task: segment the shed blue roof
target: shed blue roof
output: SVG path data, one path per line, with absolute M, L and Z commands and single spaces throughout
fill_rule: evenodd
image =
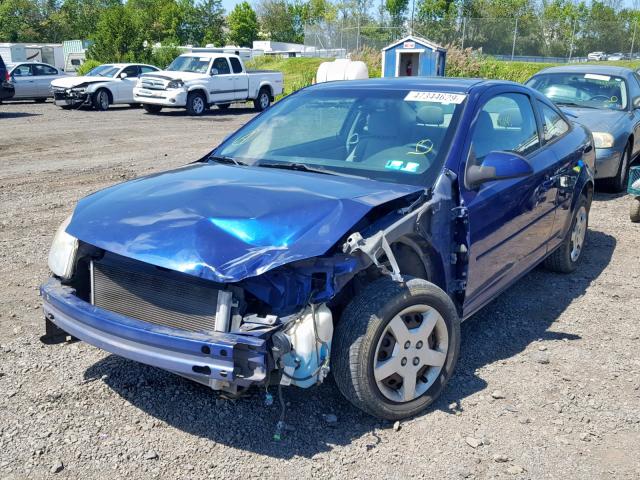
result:
M 398 40 L 383 48 L 382 51 L 385 51 L 393 48 L 407 41 L 412 41 L 423 45 L 436 50 L 446 52 L 446 48 L 443 47 L 433 42 L 418 36 L 410 35 Z

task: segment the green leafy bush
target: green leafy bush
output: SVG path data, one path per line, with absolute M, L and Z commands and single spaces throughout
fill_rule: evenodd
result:
M 164 46 L 159 48 L 154 48 L 150 54 L 148 62 L 162 69 L 166 68 L 174 59 L 182 53 L 181 49 L 177 47 L 173 46 Z
M 88 59 L 76 70 L 77 75 L 80 76 L 86 75 L 89 71 L 98 66 L 102 64 L 103 63 L 96 60 Z

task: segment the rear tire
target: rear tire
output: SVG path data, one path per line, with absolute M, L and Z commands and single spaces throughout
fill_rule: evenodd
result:
M 422 279 L 412 278 L 401 284 L 385 277 L 371 283 L 349 303 L 335 329 L 331 358 L 331 366 L 336 383 L 343 395 L 358 408 L 378 418 L 389 420 L 396 420 L 416 415 L 426 409 L 442 392 L 456 365 L 460 346 L 460 322 L 455 308 L 450 298 L 437 286 Z
M 632 202 L 630 206 L 630 220 L 635 223 L 640 223 L 640 197 L 636 197 L 632 199 Z
M 254 108 L 259 112 L 263 111 L 269 107 L 271 103 L 271 97 L 268 88 L 264 87 L 259 90 L 257 98 L 254 101 Z
M 98 90 L 93 94 L 92 103 L 95 109 L 99 111 L 108 111 L 110 103 L 109 92 L 103 88 Z
M 588 217 L 590 206 L 585 196 L 581 194 L 573 216 L 571 226 L 562 244 L 550 255 L 544 260 L 544 266 L 549 270 L 560 273 L 570 273 L 576 270 L 582 258 L 582 253 L 586 244 L 588 231 Z
M 199 92 L 192 92 L 188 94 L 186 105 L 187 113 L 191 116 L 201 116 L 206 110 L 208 106 L 205 96 Z
M 617 173 L 615 177 L 603 180 L 603 183 L 606 188 L 612 192 L 617 193 L 624 191 L 626 188 L 628 179 L 629 169 L 631 162 L 631 147 L 629 143 L 623 152 Z
M 150 114 L 155 114 L 159 113 L 162 109 L 162 106 L 158 105 L 144 104 L 142 106 L 145 111 Z

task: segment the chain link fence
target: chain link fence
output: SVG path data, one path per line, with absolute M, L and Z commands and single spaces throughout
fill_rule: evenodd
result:
M 574 20 L 570 19 L 552 20 L 535 17 L 503 18 L 497 19 L 465 17 L 418 23 L 414 26 L 413 34 L 442 45 L 455 44 L 463 48 L 472 48 L 499 59 L 550 62 L 573 62 L 586 61 L 588 53 L 599 51 L 622 54 L 622 59 L 640 59 L 640 29 L 636 22 L 601 22 L 593 20 Z M 404 27 L 397 28 L 371 25 L 361 26 L 348 26 L 338 23 L 324 23 L 305 27 L 305 44 L 308 55 L 342 57 L 366 47 L 377 51 L 412 32 Z

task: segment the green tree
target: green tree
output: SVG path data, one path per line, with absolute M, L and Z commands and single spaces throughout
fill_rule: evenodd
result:
M 230 44 L 246 47 L 251 47 L 253 40 L 257 39 L 259 31 L 258 19 L 256 13 L 247 1 L 243 1 L 234 8 L 227 18 L 227 24 L 229 29 L 228 38 Z
M 102 12 L 98 20 L 95 32 L 90 38 L 94 42 L 89 49 L 88 57 L 102 62 L 134 61 L 146 58 L 150 54 L 144 49 L 142 34 L 140 26 L 131 14 L 130 9 L 123 5 L 111 6 Z
M 401 27 L 404 19 L 407 8 L 409 3 L 408 0 L 386 0 L 385 6 L 391 18 L 391 26 L 396 28 Z
M 2 0 L 0 3 L 0 31 L 4 41 L 13 42 L 31 42 L 41 40 L 39 29 L 42 18 L 38 4 L 31 0 Z

